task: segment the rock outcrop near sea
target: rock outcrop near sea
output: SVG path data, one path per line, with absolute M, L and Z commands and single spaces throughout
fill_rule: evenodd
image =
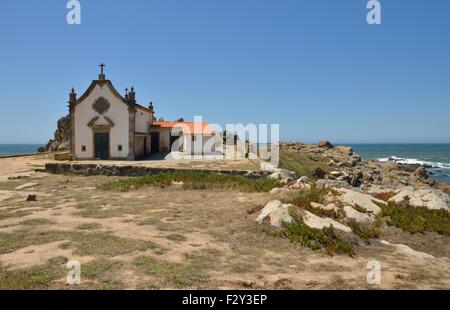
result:
M 37 152 L 46 152 L 61 151 L 65 151 L 69 150 L 70 146 L 70 119 L 68 115 L 59 119 L 57 123 L 57 128 L 54 134 L 54 138 L 49 140 L 46 146 L 39 148 Z

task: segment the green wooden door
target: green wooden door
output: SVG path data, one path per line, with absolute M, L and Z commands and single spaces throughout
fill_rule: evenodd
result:
M 98 159 L 105 160 L 109 159 L 109 133 L 95 133 L 95 158 Z

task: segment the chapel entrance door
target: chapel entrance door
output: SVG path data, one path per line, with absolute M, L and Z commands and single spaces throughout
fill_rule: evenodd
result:
M 109 133 L 97 132 L 99 133 L 95 133 L 95 159 L 105 160 L 109 159 Z
M 151 154 L 159 153 L 160 151 L 160 143 L 159 139 L 160 137 L 158 132 L 152 132 L 151 135 Z

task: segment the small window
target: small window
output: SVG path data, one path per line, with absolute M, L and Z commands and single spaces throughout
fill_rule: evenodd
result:
M 121 152 L 123 148 L 122 145 L 118 145 L 118 151 Z
M 195 136 L 193 134 L 192 139 L 192 141 L 195 141 Z
M 81 146 L 81 151 L 84 152 L 86 152 L 86 146 L 84 145 Z

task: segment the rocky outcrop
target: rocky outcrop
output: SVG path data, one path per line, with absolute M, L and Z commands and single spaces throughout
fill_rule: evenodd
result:
M 332 219 L 328 218 L 323 218 L 316 215 L 310 212 L 306 211 L 304 211 L 304 213 L 302 217 L 304 223 L 308 226 L 312 228 L 321 229 L 331 227 L 348 233 L 352 232 L 351 228 L 340 223 Z
M 370 216 L 367 214 L 360 212 L 349 206 L 344 206 L 343 209 L 344 212 L 346 217 L 355 221 L 360 224 L 369 223 L 374 221 L 374 218 Z
M 70 123 L 70 118 L 67 114 L 67 116 L 60 118 L 57 123 L 57 128 L 54 134 L 54 138 L 49 140 L 46 146 L 38 149 L 38 152 L 55 151 L 64 151 L 69 150 L 70 146 L 70 136 L 71 132 Z
M 431 189 L 422 189 L 416 190 L 412 187 L 407 187 L 398 191 L 396 195 L 388 201 L 397 204 L 407 204 L 414 207 L 423 207 L 427 208 L 431 210 L 444 209 L 450 212 L 450 200 L 449 196 L 439 191 Z
M 320 141 L 318 145 L 319 147 L 324 148 L 332 148 L 334 147 L 333 144 L 332 145 L 329 141 L 323 140 L 325 141 Z
M 256 221 L 260 224 L 267 224 L 274 230 L 279 230 L 283 228 L 284 223 L 291 223 L 293 220 L 292 216 L 289 213 L 289 209 L 293 205 L 284 204 L 277 200 L 273 200 L 266 205 L 261 211 L 260 215 L 257 217 Z
M 326 171 L 323 169 L 315 171 L 310 175 L 318 179 L 344 181 L 352 187 L 356 187 L 376 185 L 391 186 L 422 186 L 426 185 L 435 187 L 439 187 L 440 183 L 429 177 L 427 170 L 427 166 L 416 164 L 409 164 L 399 163 L 394 159 L 384 162 L 373 160 L 362 160 L 358 154 L 355 154 L 352 148 L 347 146 L 333 146 L 327 141 L 323 141 L 317 145 L 312 145 L 292 142 L 280 143 L 281 152 L 297 152 L 326 164 L 330 169 Z
M 269 178 L 274 179 L 280 180 L 283 183 L 287 183 L 291 181 L 295 180 L 296 176 L 297 175 L 293 172 L 285 169 L 275 169 L 277 170 L 270 175 L 269 174 Z
M 385 245 L 394 247 L 395 248 L 400 252 L 406 255 L 411 256 L 412 256 L 424 259 L 434 259 L 435 257 L 427 253 L 417 251 L 405 245 L 401 244 L 393 244 L 387 241 L 383 240 L 382 239 L 381 243 Z
M 344 188 L 338 189 L 341 194 L 337 199 L 344 205 L 352 206 L 354 208 L 361 209 L 365 210 L 366 213 L 370 213 L 376 215 L 381 212 L 381 208 L 376 204 L 386 205 L 386 202 L 375 198 L 371 195 Z
M 272 229 L 277 231 L 282 229 L 285 223 L 292 223 L 294 218 L 301 219 L 304 223 L 306 225 L 312 228 L 321 229 L 332 227 L 341 231 L 349 233 L 351 232 L 351 228 L 340 223 L 332 219 L 319 217 L 319 216 L 290 204 L 284 204 L 278 200 L 273 200 L 266 205 L 261 211 L 256 220 L 259 224 L 266 224 Z M 294 214 L 294 216 L 290 214 Z

